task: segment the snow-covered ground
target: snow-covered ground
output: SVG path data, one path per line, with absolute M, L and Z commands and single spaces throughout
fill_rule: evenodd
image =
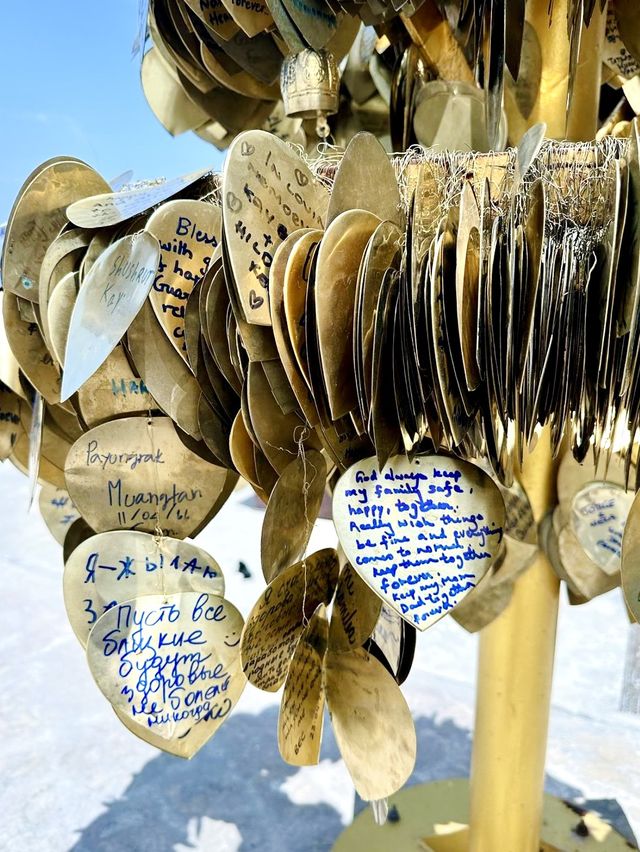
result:
M 296 769 L 280 762 L 276 741 L 278 695 L 261 693 L 249 685 L 232 717 L 190 763 L 160 753 L 131 735 L 119 722 L 93 682 L 81 648 L 68 625 L 62 597 L 62 554 L 35 509 L 27 513 L 27 481 L 7 463 L 0 470 L 0 849 L 15 852 L 60 852 L 71 849 L 87 852 L 172 852 L 257 850 L 279 852 L 326 850 L 354 812 L 354 793 L 327 724 L 322 759 L 319 767 Z M 619 799 L 635 831 L 640 832 L 640 718 L 618 711 L 629 626 L 619 594 L 615 592 L 580 608 L 562 604 L 547 766 L 550 791 L 577 797 Z M 415 717 L 420 742 L 415 781 L 467 773 L 473 717 L 476 639 L 447 618 L 419 638 L 415 664 L 404 690 Z M 239 490 L 197 540 L 224 568 L 228 598 L 246 615 L 264 586 L 259 559 L 261 513 L 248 504 L 249 490 Z M 330 546 L 336 541 L 331 521 L 318 521 L 310 547 Z M 250 580 L 237 571 L 240 559 L 253 571 Z

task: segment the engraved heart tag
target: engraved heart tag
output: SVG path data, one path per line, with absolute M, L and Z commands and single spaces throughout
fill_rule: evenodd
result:
M 148 233 L 142 233 L 124 237 L 112 244 L 93 266 L 76 299 L 71 315 L 64 359 L 61 399 L 66 400 L 80 388 L 98 369 L 114 349 L 140 310 L 153 284 L 160 257 L 160 248 L 157 239 Z
M 374 457 L 355 463 L 338 481 L 333 496 L 333 519 L 341 545 L 352 566 L 376 593 L 408 622 L 421 630 L 425 630 L 450 611 L 477 585 L 493 563 L 502 542 L 505 511 L 502 496 L 490 477 L 473 465 L 452 457 L 429 454 L 409 460 L 403 456 L 394 456 L 380 472 Z
M 98 533 L 118 529 L 132 529 L 155 533 L 161 529 L 165 535 L 180 538 L 192 535 L 219 509 L 218 502 L 224 493 L 227 472 L 225 468 L 210 463 L 188 449 L 180 439 L 170 419 L 166 417 L 116 419 L 89 430 L 72 445 L 66 459 L 65 478 L 69 495 L 87 523 Z
M 329 197 L 326 187 L 314 176 L 298 153 L 275 135 L 259 130 L 249 130 L 236 137 L 229 148 L 224 167 L 221 198 L 225 240 L 229 262 L 225 264 L 225 275 L 229 278 L 244 319 L 250 324 L 270 326 L 271 322 L 268 300 L 263 297 L 256 297 L 257 286 L 268 292 L 270 269 L 276 249 L 290 233 L 298 229 L 322 227 Z

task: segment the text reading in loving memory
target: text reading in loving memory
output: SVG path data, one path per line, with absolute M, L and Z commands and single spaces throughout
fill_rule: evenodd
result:
M 268 289 L 269 270 L 277 246 L 287 237 L 290 230 L 308 227 L 322 227 L 321 215 L 307 199 L 305 190 L 309 183 L 309 176 L 301 169 L 281 168 L 271 150 L 258 152 L 249 142 L 242 141 L 240 151 L 247 177 L 242 188 L 244 199 L 229 191 L 226 197 L 227 208 L 234 216 L 232 227 L 237 239 L 247 244 L 256 257 L 250 258 L 248 271 L 262 288 Z M 264 299 L 255 297 L 251 302 L 252 309 L 260 308 Z M 257 211 L 259 218 L 250 213 L 245 217 L 247 203 Z
M 362 576 L 371 571 L 372 585 L 394 601 L 402 613 L 417 625 L 453 608 L 459 599 L 476 585 L 475 565 L 492 557 L 503 536 L 503 530 L 480 512 L 460 512 L 458 502 L 468 503 L 474 488 L 466 485 L 461 471 L 435 468 L 431 471 L 396 472 L 391 468 L 383 472 L 355 470 L 355 487 L 345 488 L 343 492 L 348 515 L 347 529 L 354 538 L 356 552 L 355 563 Z

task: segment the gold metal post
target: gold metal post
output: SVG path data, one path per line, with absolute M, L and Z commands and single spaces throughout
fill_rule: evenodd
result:
M 535 34 L 531 37 L 537 44 L 540 54 L 541 72 L 538 96 L 530 114 L 525 119 L 520 113 L 516 104 L 512 88 L 508 86 L 505 92 L 505 108 L 507 113 L 510 141 L 515 144 L 529 127 L 539 122 L 545 122 L 547 126 L 547 137 L 554 139 L 567 139 L 571 141 L 588 141 L 594 139 L 597 128 L 598 106 L 601 77 L 601 49 L 604 33 L 604 17 L 600 12 L 598 3 L 588 29 L 582 29 L 581 47 L 574 79 L 571 113 L 567 122 L 567 99 L 568 73 L 570 56 L 567 23 L 567 0 L 553 0 L 553 18 L 549 21 L 549 0 L 528 0 L 526 20 Z
M 560 584 L 544 554 L 540 554 L 527 573 L 517 582 L 509 608 L 481 633 L 480 641 L 475 729 L 472 760 L 469 852 L 535 852 L 539 851 L 545 761 Z M 542 77 L 538 100 L 526 123 L 520 115 L 521 130 L 541 120 L 547 123 L 547 135 L 553 138 L 567 137 L 574 141 L 593 139 L 596 131 L 603 18 L 596 9 L 589 30 L 583 30 L 577 78 L 574 87 L 572 114 L 566 123 L 567 71 L 569 63 L 565 0 L 555 0 L 551 26 L 548 19 L 549 0 L 529 0 L 526 17 L 536 33 L 542 52 Z M 537 523 L 555 503 L 555 466 L 551 456 L 549 437 L 545 430 L 534 452 L 526 458 L 520 479 L 530 499 Z M 511 133 L 517 120 L 512 104 L 509 113 Z
M 559 594 L 559 582 L 542 552 L 523 577 L 517 582 L 510 605 L 480 636 L 476 714 L 471 777 L 470 852 L 538 852 L 543 793 L 543 782 Z M 555 476 L 548 435 L 545 431 L 534 452 L 527 458 L 522 478 L 538 521 L 553 503 Z

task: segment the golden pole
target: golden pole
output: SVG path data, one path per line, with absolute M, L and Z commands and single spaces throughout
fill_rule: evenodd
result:
M 517 583 L 509 606 L 493 623 L 483 630 L 480 638 L 475 730 L 472 756 L 469 852 L 539 852 L 545 762 L 560 584 L 543 553 Z M 589 140 L 595 137 L 604 19 L 597 8 L 588 29 L 583 31 L 571 113 L 566 129 L 567 70 L 570 64 L 566 20 L 567 0 L 555 0 L 551 25 L 548 19 L 548 0 L 528 0 L 527 19 L 534 29 L 542 52 L 542 75 L 537 103 L 526 121 L 515 114 L 512 101 L 508 106 L 511 133 L 518 139 L 517 118 L 522 129 L 545 120 L 549 137 Z M 520 479 L 527 493 L 538 523 L 555 503 L 555 464 L 551 457 L 549 435 L 545 429 L 534 451 L 526 458 Z
M 605 18 L 600 11 L 600 4 L 596 4 L 589 29 L 582 29 L 581 47 L 574 79 L 571 114 L 567 125 L 567 92 L 569 61 L 569 44 L 566 18 L 568 1 L 564 0 L 554 0 L 551 24 L 548 16 L 549 0 L 528 0 L 526 21 L 533 29 L 532 38 L 540 52 L 541 76 L 537 99 L 530 114 L 525 119 L 518 111 L 512 89 L 507 87 L 505 93 L 505 108 L 507 113 L 510 139 L 515 144 L 529 127 L 539 122 L 545 122 L 547 126 L 547 137 L 553 139 L 568 139 L 572 141 L 589 141 L 595 138 L 597 127 L 598 106 L 601 75 L 601 47 L 603 39 Z
M 480 635 L 476 713 L 471 776 L 470 821 L 470 852 L 538 852 L 543 793 L 543 782 L 559 594 L 559 581 L 542 553 L 517 583 L 509 607 Z M 554 502 L 555 473 L 548 436 L 545 431 L 533 453 L 527 458 L 521 481 L 531 500 L 537 522 Z

